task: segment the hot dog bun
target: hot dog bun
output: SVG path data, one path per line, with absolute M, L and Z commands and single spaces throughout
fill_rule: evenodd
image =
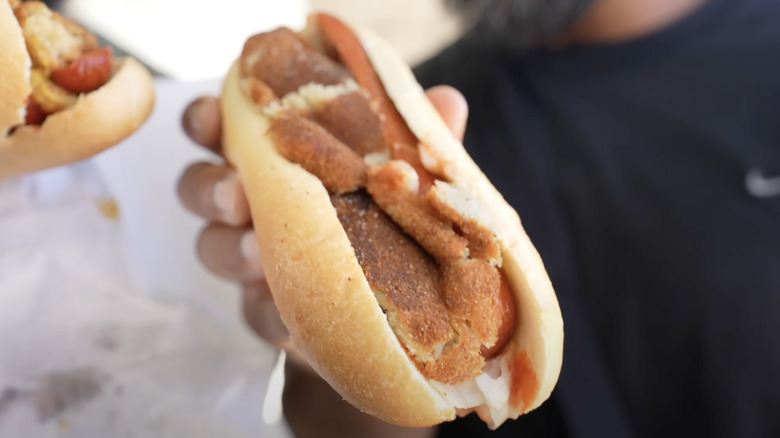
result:
M 0 64 L 3 68 L 0 72 L 0 135 L 4 136 L 10 127 L 23 123 L 24 119 L 23 103 L 30 94 L 31 88 L 29 81 L 29 73 L 31 62 L 26 49 L 21 29 L 17 22 L 10 4 L 3 0 L 0 4 L 0 45 Z
M 22 31 L 9 3 L 1 0 L 0 7 L 0 61 L 4 67 L 0 70 L 0 180 L 30 172 L 68 164 L 88 158 L 116 144 L 137 130 L 150 115 L 154 104 L 154 84 L 151 75 L 140 63 L 131 58 L 115 59 L 109 81 L 93 92 L 81 94 L 73 106 L 49 115 L 42 125 L 24 125 L 26 102 L 31 93 L 30 76 L 31 60 L 26 48 Z
M 406 65 L 390 47 L 365 28 L 355 31 L 393 102 L 416 136 L 426 145 L 424 164 L 490 209 L 487 215 L 468 211 L 463 212 L 491 218 L 489 227 L 500 243 L 504 273 L 513 291 L 518 323 L 509 342 L 479 377 L 454 386 L 428 380 L 412 361 L 389 324 L 356 257 L 355 251 L 336 213 L 329 194 L 320 179 L 280 155 L 277 144 L 268 132 L 272 122 L 242 90 L 240 62 L 233 65 L 224 83 L 222 99 L 224 127 L 223 147 L 228 160 L 235 168 L 247 192 L 264 268 L 275 302 L 297 348 L 319 374 L 351 404 L 372 415 L 392 423 L 407 426 L 428 426 L 454 419 L 456 415 L 476 411 L 492 428 L 535 408 L 548 398 L 558 378 L 562 361 L 563 325 L 556 297 L 540 257 L 523 230 L 518 215 L 505 201 L 446 127 Z M 317 32 L 316 24 L 305 31 L 308 36 Z

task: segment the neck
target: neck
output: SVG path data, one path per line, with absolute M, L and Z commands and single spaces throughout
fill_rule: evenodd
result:
M 692 13 L 707 0 L 598 0 L 567 32 L 554 40 L 551 45 L 558 46 L 604 44 L 624 42 L 652 34 Z

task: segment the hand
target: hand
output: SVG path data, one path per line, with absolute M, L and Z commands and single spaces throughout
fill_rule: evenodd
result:
M 207 269 L 224 278 L 240 282 L 243 287 L 243 312 L 248 325 L 262 338 L 276 346 L 286 350 L 297 365 L 305 367 L 305 362 L 295 351 L 274 304 L 263 272 L 256 238 L 252 229 L 248 201 L 235 172 L 226 164 L 215 164 L 203 162 L 190 165 L 181 177 L 178 187 L 179 198 L 187 209 L 209 221 L 197 240 L 198 256 Z M 366 436 L 431 436 L 433 429 L 402 429 L 379 422 L 350 408 L 348 418 L 344 418 L 345 403 L 321 380 L 308 373 L 296 373 L 296 380 L 289 376 L 285 396 L 285 411 L 288 421 L 298 436 L 322 436 L 322 424 L 312 420 L 311 413 L 325 409 L 330 413 L 320 418 L 340 418 L 339 436 L 345 436 L 347 430 Z M 183 115 L 183 129 L 192 140 L 221 156 L 220 142 L 222 126 L 218 98 L 202 97 L 189 104 Z M 468 109 L 465 99 L 457 90 L 447 86 L 439 86 L 428 90 L 427 95 L 455 136 L 461 140 L 465 131 Z M 316 386 L 323 391 L 311 391 Z

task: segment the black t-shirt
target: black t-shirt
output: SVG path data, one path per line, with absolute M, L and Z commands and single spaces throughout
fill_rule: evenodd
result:
M 623 44 L 520 54 L 494 53 L 462 40 L 416 70 L 422 85 L 451 84 L 466 94 L 471 112 L 465 143 L 475 160 L 520 214 L 526 229 L 542 255 L 560 299 L 567 331 L 562 378 L 551 400 L 538 411 L 501 427 L 493 436 L 583 436 L 569 416 L 572 402 L 600 404 L 585 393 L 561 403 L 562 394 L 581 392 L 583 346 L 566 319 L 576 309 L 593 329 L 596 349 L 630 429 L 637 436 L 780 437 L 780 191 L 776 177 L 780 175 L 780 0 L 710 0 L 694 14 L 653 35 Z M 485 428 L 470 418 L 443 426 L 442 436 L 480 436 Z M 765 186 L 745 184 L 751 169 Z

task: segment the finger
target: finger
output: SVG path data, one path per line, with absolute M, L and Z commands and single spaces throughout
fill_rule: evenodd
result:
M 217 275 L 227 279 L 247 282 L 262 280 L 264 277 L 255 233 L 252 229 L 230 227 L 219 224 L 210 224 L 201 233 L 197 242 L 197 253 L 204 266 Z
M 462 142 L 466 127 L 468 115 L 468 105 L 466 100 L 460 92 L 451 86 L 442 85 L 430 88 L 426 93 L 429 99 L 441 116 L 455 137 Z
M 187 168 L 180 179 L 177 189 L 180 200 L 187 209 L 200 216 L 210 220 L 234 226 L 240 226 L 247 225 L 251 221 L 249 205 L 244 190 L 234 170 L 229 167 L 216 165 L 209 163 L 196 163 Z
M 283 349 L 288 352 L 288 359 L 300 369 L 313 373 L 312 369 L 291 341 L 289 333 L 280 316 L 272 297 L 269 285 L 264 279 L 244 283 L 243 310 L 245 320 L 249 327 L 261 338 L 278 348 Z
M 245 283 L 244 287 L 243 306 L 244 318 L 250 328 L 262 338 L 280 348 L 287 346 L 289 339 L 289 333 L 282 321 L 282 320 L 272 298 L 268 284 L 264 279 L 261 280 Z
M 205 96 L 197 99 L 189 104 L 184 111 L 182 118 L 182 127 L 186 134 L 195 142 L 220 155 L 221 151 L 222 120 L 221 115 L 219 99 L 211 96 Z

